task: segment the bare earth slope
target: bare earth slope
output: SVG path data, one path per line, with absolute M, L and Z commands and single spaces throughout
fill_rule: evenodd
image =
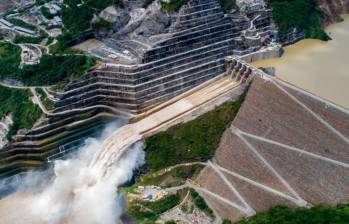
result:
M 323 11 L 325 15 L 323 21 L 324 25 L 328 25 L 333 23 L 338 22 L 342 20 L 340 16 L 340 15 L 345 13 L 349 13 L 349 0 L 320 0 L 319 2 L 319 6 L 322 11 Z
M 0 13 L 4 13 L 8 10 L 12 8 L 14 6 L 14 2 L 11 0 L 1 0 L 0 5 Z
M 313 97 L 309 94 L 282 81 L 275 79 L 267 81 L 259 77 L 255 77 L 251 85 L 245 100 L 230 129 L 226 130 L 222 138 L 211 167 L 204 170 L 197 180 L 201 186 L 237 205 L 238 209 L 222 201 L 215 201 L 211 203 L 221 216 L 235 220 L 243 214 L 251 215 L 256 211 L 262 211 L 274 205 L 281 204 L 292 206 L 303 206 L 322 203 L 327 204 L 333 204 L 349 201 L 349 113 Z M 228 206 L 231 211 L 226 211 Z

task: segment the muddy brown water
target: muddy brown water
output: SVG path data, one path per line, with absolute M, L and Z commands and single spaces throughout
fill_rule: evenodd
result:
M 343 16 L 345 21 L 329 26 L 326 30 L 333 40 L 328 42 L 324 42 L 317 40 L 303 40 L 291 46 L 285 47 L 284 55 L 280 58 L 264 60 L 252 63 L 255 67 L 275 67 L 277 76 L 293 84 L 345 108 L 349 110 L 349 14 Z

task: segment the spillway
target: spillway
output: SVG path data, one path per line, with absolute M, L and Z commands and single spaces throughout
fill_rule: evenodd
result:
M 132 177 L 132 172 L 144 162 L 143 146 L 142 142 L 145 137 L 164 129 L 180 121 L 186 116 L 193 117 L 200 115 L 197 111 L 205 107 L 211 107 L 223 102 L 222 98 L 226 100 L 241 94 L 246 84 L 234 81 L 231 76 L 222 75 L 215 80 L 204 83 L 190 92 L 179 96 L 171 102 L 166 103 L 150 111 L 137 121 L 133 123 L 125 125 L 118 129 L 102 142 L 94 141 L 87 143 L 88 147 L 82 150 L 80 155 L 64 161 L 56 161 L 54 168 L 55 173 L 54 177 L 44 188 L 34 192 L 22 190 L 0 200 L 0 214 L 3 223 L 36 223 L 72 223 L 94 223 L 102 217 L 105 223 L 115 223 L 122 211 L 114 199 L 117 191 L 117 187 Z

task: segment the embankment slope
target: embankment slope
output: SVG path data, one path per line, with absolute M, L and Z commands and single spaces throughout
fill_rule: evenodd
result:
M 349 113 L 342 110 L 280 80 L 272 79 L 268 81 L 256 76 L 251 85 L 245 100 L 230 128 L 226 130 L 222 138 L 211 167 L 205 169 L 197 180 L 201 186 L 223 197 L 228 199 L 240 209 L 218 201 L 211 202 L 222 217 L 228 218 L 234 221 L 240 217 L 253 214 L 250 209 L 257 211 L 263 211 L 274 205 L 281 204 L 293 207 L 298 206 L 310 206 L 316 204 L 335 204 L 349 201 L 349 141 Z M 216 178 L 208 180 L 211 176 Z

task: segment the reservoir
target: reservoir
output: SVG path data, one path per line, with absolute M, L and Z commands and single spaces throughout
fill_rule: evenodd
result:
M 349 110 L 349 15 L 345 15 L 343 22 L 337 23 L 329 26 L 326 30 L 333 40 L 327 42 L 323 42 L 318 40 L 303 40 L 293 45 L 285 47 L 285 52 L 281 58 L 271 59 L 255 62 L 252 64 L 256 67 L 276 67 L 276 76 L 308 91 L 337 104 Z

